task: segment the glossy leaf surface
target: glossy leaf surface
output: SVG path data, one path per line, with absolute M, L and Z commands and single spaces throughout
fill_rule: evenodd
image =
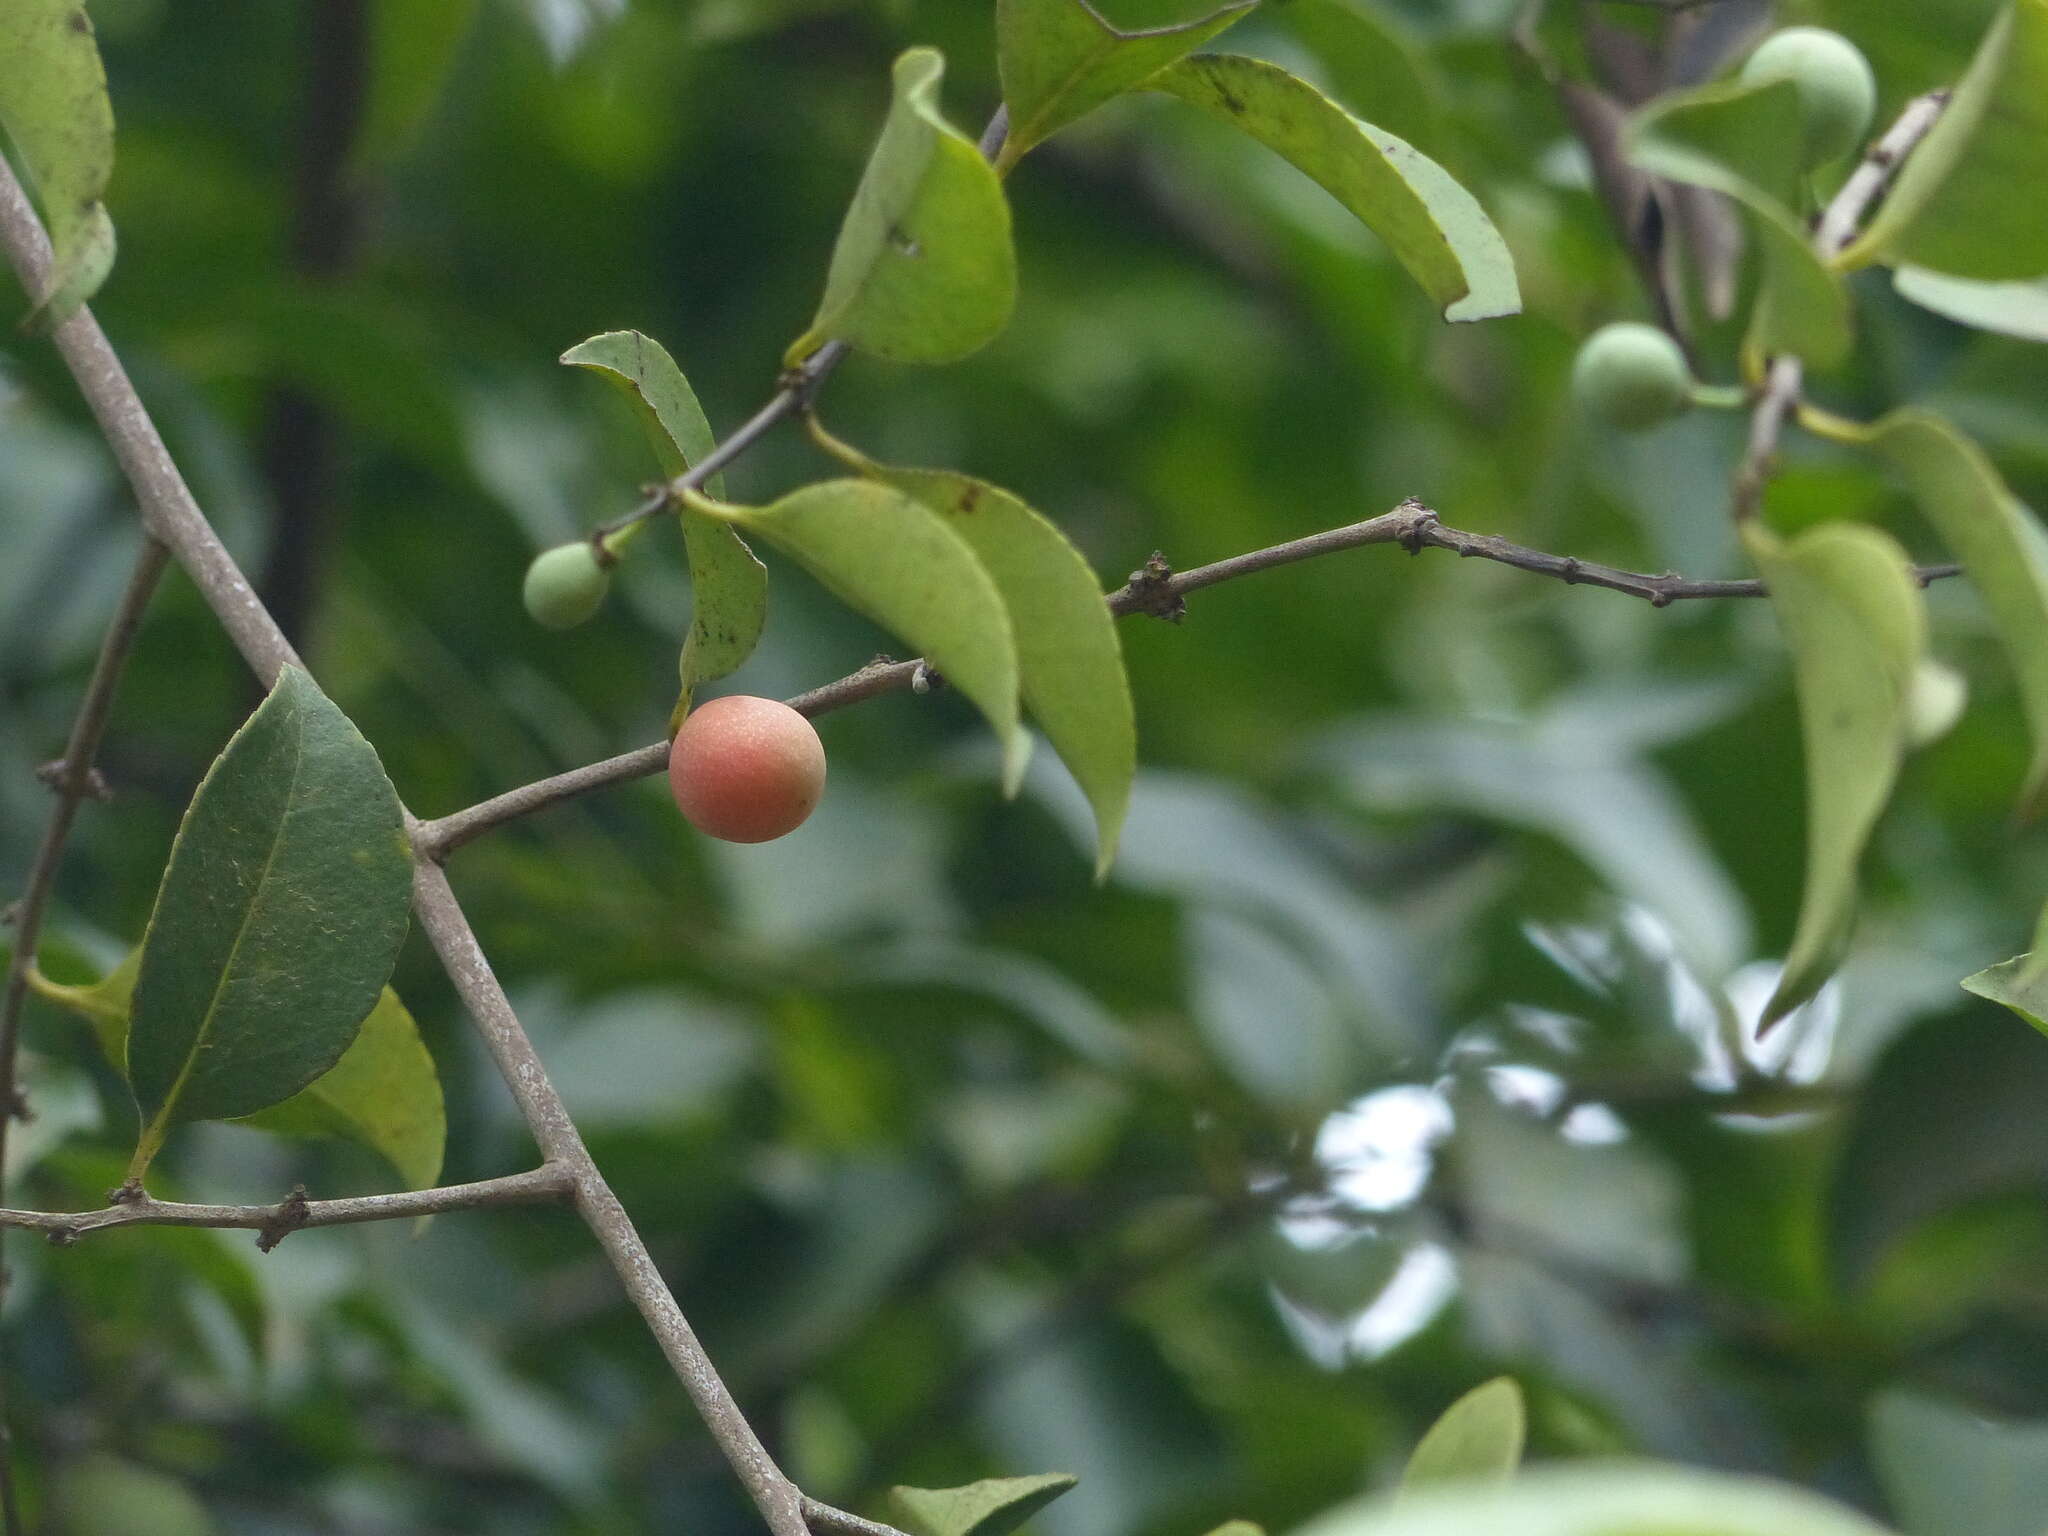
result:
M 245 1116 L 283 1101 L 336 1064 L 384 989 L 406 929 L 412 870 L 397 797 L 368 742 L 302 671 L 289 667 L 205 776 L 181 825 L 141 949 L 125 1063 L 145 1126 L 136 1167 L 145 1166 L 173 1122 Z
M 1744 528 L 1744 543 L 1765 582 L 1791 654 L 1805 758 L 1807 869 L 1799 919 L 1779 984 L 1762 1017 L 1765 1028 L 1816 993 L 1838 964 L 1847 945 L 1857 905 L 1858 868 L 1865 845 L 1896 781 L 1910 726 L 1913 679 L 1925 649 L 1925 605 L 1905 554 L 1891 537 L 1865 525 L 1832 522 L 1785 542 L 1753 522 Z
M 1131 31 L 1119 30 L 1086 0 L 997 0 L 997 35 L 999 62 L 1009 121 L 1007 138 L 996 163 L 1000 173 L 1056 131 L 1117 96 L 1140 86 L 1143 81 L 1245 17 L 1257 0 L 1236 0 L 1207 16 L 1177 25 Z
M 113 166 L 114 123 L 101 61 L 86 7 L 77 0 L 10 0 L 0 11 L 0 119 L 37 190 L 53 249 L 53 262 L 45 292 L 36 296 L 36 311 L 51 324 L 59 323 L 97 290 L 112 266 L 115 244 L 113 225 L 101 200 Z
M 794 365 L 832 339 L 896 361 L 939 363 L 957 360 L 981 348 L 1005 327 L 1015 301 L 1016 274 L 1009 208 L 999 178 L 973 143 L 946 122 L 937 107 L 945 60 L 935 49 L 915 47 L 896 60 L 892 107 L 846 216 L 832 256 L 821 306 L 806 333 L 788 348 L 787 360 Z
M 1397 137 L 1356 118 L 1300 78 L 1264 60 L 1228 55 L 1197 55 L 1175 63 L 1146 82 L 1147 88 L 1170 94 L 1248 133 L 1314 180 L 1378 235 L 1451 321 L 1475 320 L 1518 313 L 1519 290 L 1509 250 L 1478 201 L 1437 163 Z

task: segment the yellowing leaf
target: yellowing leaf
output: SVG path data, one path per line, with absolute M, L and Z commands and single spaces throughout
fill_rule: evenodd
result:
M 845 601 L 918 648 L 935 669 L 983 713 L 1003 743 L 1005 789 L 1014 792 L 1028 757 L 1030 742 L 1019 721 L 1019 661 L 1006 605 L 983 563 L 947 519 L 895 488 L 870 481 L 843 479 L 808 486 L 764 508 L 701 506 L 774 544 Z
M 981 348 L 1005 327 L 1015 300 L 1016 276 L 1009 209 L 998 177 L 973 143 L 944 121 L 936 103 L 945 60 L 934 49 L 918 48 L 905 52 L 894 65 L 894 101 L 835 245 L 820 309 L 806 333 L 790 346 L 786 359 L 794 366 L 831 339 L 897 361 L 936 363 L 955 361 Z
M 1183 59 L 1145 81 L 1145 88 L 1176 96 L 1259 140 L 1323 187 L 1378 236 L 1451 321 L 1477 320 L 1520 312 L 1520 295 L 1509 249 L 1476 199 L 1438 164 L 1396 136 L 1354 117 L 1306 82 L 1275 65 L 1253 58 L 1210 54 Z
M 2048 0 L 2013 0 L 2000 11 L 1934 127 L 1904 162 L 1893 188 L 1862 236 L 1844 252 L 1838 264 L 1848 269 L 1877 260 L 1916 264 L 1950 276 L 1987 281 L 2030 280 L 2048 275 L 2048 219 L 2041 216 L 2040 189 L 2048 177 Z
M 1512 1377 L 1498 1377 L 1475 1388 L 1454 1402 L 1432 1425 L 1409 1458 L 1401 1480 L 1403 1491 L 1441 1482 L 1504 1482 L 1520 1464 L 1526 1433 L 1526 1413 L 1522 1392 Z
M 1797 90 L 1790 81 L 1781 79 L 1754 83 L 1728 82 L 1660 98 L 1631 120 L 1624 142 L 1630 163 L 1651 175 L 1721 193 L 1743 206 L 1751 216 L 1765 264 L 1762 288 L 1751 320 L 1750 341 L 1766 353 L 1791 353 L 1819 367 L 1831 366 L 1847 356 L 1853 341 L 1849 300 L 1841 281 L 1820 258 L 1788 204 L 1796 193 L 1801 137 Z
M 1752 521 L 1743 528 L 1744 543 L 1765 582 L 1790 650 L 1805 753 L 1807 848 L 1805 885 L 1798 923 L 1780 982 L 1762 1017 L 1764 1029 L 1814 995 L 1837 966 L 1853 928 L 1861 854 L 1895 783 L 1910 727 L 1913 682 L 1925 648 L 1926 620 L 1922 595 L 1903 550 L 1886 534 L 1865 525 L 1830 522 L 1785 542 Z
M 0 8 L 0 118 L 39 194 L 53 249 L 53 261 L 44 291 L 34 297 L 36 312 L 55 326 L 96 292 L 112 266 L 115 246 L 114 229 L 101 200 L 112 169 L 114 123 L 92 25 L 82 0 L 7 0 Z
M 1864 441 L 1903 473 L 1923 511 L 1977 587 L 2012 660 L 2034 742 L 2033 763 L 2021 800 L 2023 813 L 2037 813 L 2048 799 L 2048 532 L 2007 487 L 1980 447 L 1938 416 L 1917 408 L 1890 412 L 1863 432 Z
M 1252 9 L 1257 0 L 1234 0 L 1209 16 L 1177 25 L 1133 31 L 1118 30 L 1086 0 L 998 0 L 996 23 L 1000 72 L 1009 116 L 1007 136 L 996 166 L 1005 173 L 1021 156 L 1055 132 L 1118 95 L 1138 87 L 1147 78 L 1226 29 Z

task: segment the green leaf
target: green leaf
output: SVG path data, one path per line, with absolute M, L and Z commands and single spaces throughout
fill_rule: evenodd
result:
M 2048 274 L 2048 219 L 2042 219 L 2037 191 L 2048 177 L 2048 0 L 2013 0 L 1997 16 L 1939 119 L 1899 172 L 1895 185 L 1862 236 L 1843 252 L 1838 264 L 1847 270 L 1877 260 L 1925 266 L 1951 276 L 1986 281 L 2031 280 Z
M 1408 22 L 1375 0 L 1290 0 L 1273 13 L 1273 19 L 1295 35 L 1314 57 L 1334 99 L 1348 109 L 1370 110 L 1374 120 L 1405 137 L 1433 143 L 1441 126 L 1445 100 L 1444 80 Z
M 1297 1536 L 1887 1536 L 1883 1529 L 1846 1507 L 1796 1487 L 1763 1479 L 1652 1463 L 1616 1462 L 1535 1468 L 1498 1487 L 1462 1485 L 1424 1489 L 1397 1499 L 1366 1499 L 1337 1507 L 1298 1529 Z
M 1256 1523 L 1240 1519 L 1227 1522 L 1206 1533 L 1206 1536 L 1267 1536 L 1264 1528 Z
M 440 1176 L 447 1132 L 443 1094 L 435 1065 L 419 1034 L 417 1025 L 398 995 L 387 985 L 354 1040 L 332 1068 L 289 1099 L 246 1118 L 245 1123 L 274 1133 L 298 1136 L 334 1135 L 357 1141 L 383 1156 L 409 1188 L 430 1188 Z M 124 1069 L 133 990 L 143 951 L 138 946 L 97 984 L 66 987 L 31 972 L 31 984 L 40 996 L 77 1014 L 89 1025 L 104 1056 L 118 1070 Z
M 786 355 L 792 366 L 834 338 L 876 355 L 900 361 L 934 363 L 955 361 L 976 351 L 1005 328 L 1015 301 L 1016 275 L 1010 213 L 999 178 L 972 142 L 944 121 L 936 102 L 945 60 L 935 49 L 915 47 L 896 60 L 893 105 L 840 231 L 818 314 Z
M 679 664 L 685 702 L 700 682 L 716 680 L 736 670 L 754 650 L 766 621 L 767 572 L 730 524 L 687 507 L 679 514 L 692 581 L 692 621 Z M 561 362 L 593 371 L 622 390 L 640 419 L 665 476 L 673 480 L 709 454 L 716 444 L 712 429 L 688 381 L 661 344 L 637 331 L 614 331 L 592 337 L 561 355 Z M 713 476 L 705 490 L 714 499 L 722 495 L 722 476 Z
M 219 1526 L 186 1484 L 165 1474 L 103 1452 L 93 1452 L 65 1465 L 53 1480 L 49 1501 L 62 1523 L 60 1529 L 82 1536 L 216 1536 Z
M 1145 88 L 1171 94 L 1250 134 L 1318 183 L 1381 238 L 1404 267 L 1453 321 L 1476 320 L 1520 312 L 1519 291 L 1509 249 L 1476 199 L 1440 166 L 1397 136 L 1355 118 L 1303 80 L 1266 61 L 1229 55 L 1197 55 L 1177 62 L 1145 82 Z
M 1822 261 L 1790 206 L 1797 197 L 1801 135 L 1797 88 L 1787 79 L 1757 83 L 1723 83 L 1659 98 L 1630 121 L 1623 144 L 1631 164 L 1652 175 L 1721 193 L 1747 209 L 1764 257 L 1762 285 L 1751 321 L 1749 339 L 1766 353 L 1788 353 L 1825 368 L 1847 356 L 1853 341 L 1850 304 L 1841 279 Z
M 1055 132 L 1118 95 L 1139 87 L 1144 80 L 1228 28 L 1251 10 L 1257 0 L 1234 0 L 1209 16 L 1177 25 L 1134 31 L 1118 30 L 1086 0 L 998 0 L 996 23 L 1000 72 L 1009 116 L 1007 138 L 995 165 L 999 174 Z
M 881 477 L 940 515 L 982 563 L 1003 598 L 1015 638 L 1022 699 L 1083 790 L 1096 816 L 1099 878 L 1113 861 L 1136 770 L 1135 719 L 1119 639 L 1096 576 L 1080 553 L 1054 524 L 1006 490 L 949 470 L 879 468 Z
M 1870 1413 L 1869 1448 L 1889 1503 L 1910 1536 L 2038 1536 L 2048 1518 L 2048 1423 L 1995 1419 L 1962 1404 L 1912 1392 L 1890 1390 L 1878 1398 Z
M 1921 267 L 1902 266 L 1893 274 L 1896 291 L 1914 303 L 1964 325 L 2026 340 L 2048 342 L 2048 276 L 2028 281 L 1988 282 L 1950 276 Z
M 1526 1434 L 1526 1412 L 1522 1391 L 1513 1378 L 1503 1376 L 1476 1387 L 1457 1400 L 1432 1425 L 1409 1458 L 1400 1483 L 1404 1492 L 1435 1483 L 1470 1481 L 1504 1482 L 1520 1465 Z
M 388 164 L 408 148 L 440 97 L 478 8 L 478 0 L 441 0 L 438 4 L 420 5 L 413 0 L 374 0 L 371 21 L 368 98 L 349 158 L 356 172 Z
M 144 1123 L 133 1171 L 140 1175 L 174 1122 L 246 1116 L 286 1099 L 335 1065 L 383 991 L 405 933 L 412 867 L 398 799 L 371 746 L 303 671 L 289 667 L 208 772 L 181 824 L 141 949 L 125 1063 Z
M 115 232 L 101 200 L 112 169 L 114 122 L 93 28 L 81 0 L 9 0 L 0 9 L 0 118 L 38 192 L 53 249 L 53 261 L 44 291 L 34 297 L 35 313 L 58 325 L 96 291 L 113 265 Z
M 2012 660 L 2033 738 L 2033 763 L 2020 801 L 2023 814 L 2036 814 L 2048 800 L 2048 532 L 2007 487 L 1980 447 L 1943 419 L 1923 410 L 1909 408 L 1890 413 L 1864 430 L 1863 441 L 1902 472 L 1922 510 L 1977 587 Z
M 2037 928 L 2032 951 L 1966 977 L 1961 984 L 1968 991 L 2011 1009 L 2037 1029 L 2048 1034 L 2048 911 L 2044 911 Z
M 806 487 L 762 509 L 701 504 L 780 548 L 838 596 L 922 651 L 927 660 L 986 716 L 1003 746 L 1005 787 L 1010 792 L 1020 780 L 1031 744 L 1019 721 L 1019 676 L 1017 650 L 1006 606 L 986 567 L 949 521 L 891 486 L 844 478 Z
M 1045 1474 L 1037 1476 L 988 1479 L 956 1488 L 936 1490 L 897 1486 L 890 1494 L 918 1536 L 1005 1536 L 1077 1484 L 1077 1478 L 1064 1474 Z
M 1807 864 L 1800 916 L 1783 973 L 1759 1027 L 1767 1028 L 1814 994 L 1836 967 L 1847 944 L 1854 918 L 1860 855 L 1894 785 L 1910 729 L 1912 684 L 1925 647 L 1926 620 L 1922 595 L 1903 551 L 1891 537 L 1864 524 L 1826 523 L 1786 543 L 1752 521 L 1743 530 L 1744 542 L 1765 582 L 1791 653 L 1805 755 Z

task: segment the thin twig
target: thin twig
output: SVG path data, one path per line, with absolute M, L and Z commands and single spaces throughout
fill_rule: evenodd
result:
M 1500 563 L 1576 585 L 1594 586 L 1641 598 L 1660 608 L 1676 601 L 1760 597 L 1767 589 L 1757 580 L 1688 580 L 1671 573 L 1651 575 L 1528 548 L 1500 538 L 1447 527 L 1426 505 L 1410 499 L 1381 516 L 1177 573 L 1156 559 L 1104 600 L 1117 617 L 1140 613 L 1177 617 L 1185 594 L 1276 567 L 1368 545 L 1399 544 L 1413 552 L 1432 547 Z M 595 791 L 658 773 L 667 764 L 668 743 L 658 742 L 516 788 L 415 828 L 415 848 L 420 858 L 438 860 L 501 825 Z M 876 660 L 844 677 L 784 701 L 812 718 L 882 695 L 909 690 L 922 662 Z M 1916 573 L 1923 584 L 1958 574 L 1960 566 L 1943 564 L 1922 567 Z
M 810 1528 L 818 1536 L 906 1536 L 897 1528 L 850 1513 L 806 1496 L 802 1502 L 803 1512 Z
M 411 1218 L 461 1210 L 480 1210 L 571 1201 L 575 1182 L 569 1170 L 549 1163 L 534 1170 L 481 1181 L 412 1191 L 324 1200 L 306 1200 L 302 1190 L 274 1205 L 218 1205 L 163 1201 L 142 1194 L 87 1213 L 56 1213 L 0 1209 L 0 1228 L 37 1231 L 56 1246 L 69 1246 L 93 1234 L 127 1226 L 164 1226 L 257 1231 L 266 1250 L 292 1231 Z
M 1831 262 L 1847 244 L 1899 163 L 1932 127 L 1947 102 L 1947 91 L 1934 91 L 1911 101 L 1888 131 L 1874 143 L 1822 213 L 1813 239 L 1814 249 L 1823 262 Z M 1775 462 L 1784 423 L 1798 405 L 1803 387 L 1803 364 L 1797 356 L 1785 355 L 1771 359 L 1763 390 L 1752 413 L 1746 450 L 1734 476 L 1732 514 L 1738 523 L 1758 515 Z

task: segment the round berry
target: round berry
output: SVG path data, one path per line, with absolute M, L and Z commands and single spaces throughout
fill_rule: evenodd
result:
M 822 742 L 808 720 L 789 706 L 767 698 L 735 695 L 713 699 L 687 714 L 671 746 L 668 769 L 672 791 L 683 816 L 700 831 L 729 842 L 758 843 L 781 837 L 805 822 L 820 800 L 827 774 Z
M 526 574 L 522 596 L 528 613 L 536 622 L 553 629 L 570 629 L 589 619 L 603 603 L 609 584 L 609 575 L 588 540 L 550 548 L 535 557 Z
M 1625 430 L 1642 430 L 1678 415 L 1691 404 L 1692 376 L 1683 352 L 1667 333 L 1651 325 L 1622 321 L 1603 327 L 1583 343 L 1573 367 L 1572 388 L 1583 408 L 1600 421 Z
M 1810 168 L 1836 159 L 1858 146 L 1872 123 L 1878 90 L 1872 68 L 1858 46 L 1839 34 L 1819 27 L 1799 26 L 1776 31 L 1756 48 L 1744 65 L 1739 78 L 1747 84 L 1788 78 L 1795 86 L 1799 102 L 1804 163 Z

